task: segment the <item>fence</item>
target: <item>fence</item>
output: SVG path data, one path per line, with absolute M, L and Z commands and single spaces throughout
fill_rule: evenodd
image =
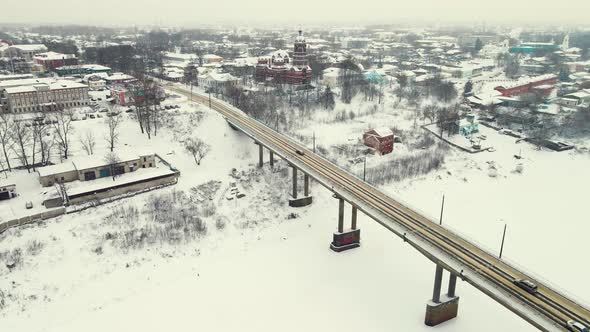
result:
M 20 226 L 31 223 L 47 219 L 56 217 L 62 215 L 66 213 L 65 207 L 61 207 L 52 210 L 46 211 L 36 214 L 23 217 L 0 223 L 0 233 L 1 233 L 12 227 Z

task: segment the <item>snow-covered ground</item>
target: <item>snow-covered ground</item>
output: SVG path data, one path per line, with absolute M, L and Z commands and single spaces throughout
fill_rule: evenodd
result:
M 430 331 L 423 323 L 426 301 L 431 297 L 434 265 L 400 240 L 365 216 L 360 216 L 362 247 L 348 252 L 335 253 L 328 249 L 336 225 L 337 203 L 325 189 L 311 185 L 315 203 L 304 209 L 287 208 L 289 176 L 284 165 L 256 170 L 257 149 L 250 139 L 230 129 L 219 115 L 202 107 L 192 107 L 179 97 L 169 103 L 183 105 L 177 116 L 150 141 L 140 134 L 137 123 L 128 117 L 123 124 L 121 147 L 150 149 L 164 157 L 182 172 L 178 185 L 30 226 L 9 230 L 0 236 L 0 258 L 5 259 L 8 251 L 21 248 L 23 262 L 12 270 L 0 265 L 0 290 L 5 302 L 0 312 L 0 327 L 8 331 L 150 331 L 198 329 L 208 331 L 310 331 L 334 329 L 342 331 Z M 383 189 L 430 215 L 438 216 L 441 197 L 445 193 L 444 224 L 497 252 L 505 222 L 508 226 L 504 256 L 588 303 L 590 294 L 585 263 L 587 234 L 590 228 L 584 221 L 586 209 L 584 189 L 590 187 L 590 178 L 585 175 L 590 164 L 590 156 L 572 152 L 548 152 L 524 143 L 516 144 L 513 137 L 489 133 L 486 141 L 497 151 L 469 154 L 450 149 L 443 168 L 419 177 L 385 185 Z M 125 246 L 121 234 L 147 226 L 162 227 L 150 220 L 149 207 L 154 197 L 174 196 L 179 191 L 198 198 L 191 189 L 213 179 L 221 183 L 212 201 L 197 199 L 186 204 L 207 224 L 207 232 L 191 237 L 182 232 L 178 243 L 149 237 L 138 246 Z M 471 287 L 461 282 L 457 291 L 461 298 L 459 317 L 436 328 L 442 331 L 534 331 L 533 327 Z M 314 131 L 319 142 L 327 146 L 352 143 L 371 124 L 391 120 L 391 125 L 409 130 L 412 120 L 402 111 L 384 111 L 388 114 L 371 114 L 343 124 L 320 123 L 299 132 L 308 136 Z M 211 151 L 198 167 L 182 147 L 183 132 L 201 138 L 211 145 Z M 76 135 L 92 128 L 99 142 L 98 153 L 107 151 L 99 118 L 75 122 Z M 226 194 L 234 181 L 247 197 L 227 201 Z M 134 208 L 139 212 L 135 221 L 114 216 L 114 212 Z M 405 151 L 402 145 L 381 160 L 373 155 L 370 167 L 395 157 L 395 151 Z M 213 214 L 205 212 L 211 204 L 217 206 Z M 74 145 L 73 155 L 84 154 Z M 523 172 L 513 172 L 520 162 Z M 358 174 L 360 165 L 349 166 Z M 492 160 L 496 172 L 489 172 Z M 226 227 L 217 227 L 220 219 Z

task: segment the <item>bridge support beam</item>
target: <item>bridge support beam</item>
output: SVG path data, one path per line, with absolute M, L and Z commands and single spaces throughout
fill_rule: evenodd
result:
M 344 230 L 344 199 L 340 197 L 336 197 L 339 199 L 338 220 L 338 230 L 333 235 L 333 240 L 330 247 L 333 251 L 339 252 L 359 247 L 360 245 L 360 229 L 357 229 L 357 208 L 354 206 L 352 206 L 351 220 L 351 230 Z
M 264 155 L 263 151 L 264 148 L 262 144 L 258 143 L 259 151 L 259 162 L 258 166 L 261 168 L 263 167 L 263 163 Z
M 426 307 L 425 324 L 429 326 L 435 326 L 456 317 L 458 312 L 459 297 L 455 296 L 456 283 L 457 277 L 455 274 L 451 273 L 449 279 L 448 291 L 447 294 L 441 297 L 441 291 L 443 272 L 443 267 L 437 264 L 436 268 L 432 300 L 428 302 Z
M 269 150 L 269 159 L 270 167 L 273 168 L 274 166 L 274 154 L 272 150 Z
M 298 188 L 297 183 L 298 179 L 297 172 L 298 171 L 296 167 L 292 166 L 292 180 L 293 184 L 292 191 L 292 196 L 289 200 L 289 207 L 301 207 L 309 205 L 313 202 L 313 197 L 309 193 L 309 175 L 304 174 L 304 196 L 299 198 L 298 195 Z

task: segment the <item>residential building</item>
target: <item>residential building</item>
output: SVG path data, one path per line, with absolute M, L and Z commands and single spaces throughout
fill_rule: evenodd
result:
M 210 64 L 221 63 L 223 60 L 224 59 L 220 56 L 213 54 L 206 54 L 202 56 L 203 65 Z
M 77 65 L 78 61 L 77 57 L 73 54 L 65 54 L 53 52 L 48 52 L 35 54 L 33 58 L 35 63 L 43 66 L 46 71 L 54 71 L 56 68 L 64 66 L 70 66 Z
M 226 87 L 231 86 L 236 86 L 239 82 L 239 78 L 235 77 L 228 73 L 219 73 L 212 71 L 208 72 L 208 73 L 198 76 L 198 82 L 199 86 L 207 90 L 209 89 L 213 91 L 219 92 L 223 91 Z
M 510 53 L 531 54 L 537 56 L 541 56 L 558 50 L 559 46 L 554 43 L 536 42 L 528 42 L 522 43 L 520 45 L 509 48 Z
M 46 46 L 42 44 L 27 44 L 25 45 L 13 45 L 6 48 L 3 53 L 3 56 L 11 58 L 21 58 L 25 59 L 25 61 L 29 62 L 33 61 L 33 56 L 39 53 L 47 52 L 48 50 Z
M 367 38 L 346 37 L 341 39 L 341 47 L 345 49 L 363 49 L 367 48 L 367 47 L 371 41 L 371 40 Z
M 63 66 L 55 68 L 55 72 L 60 76 L 76 76 L 81 77 L 87 75 L 99 73 L 104 73 L 111 74 L 112 70 L 111 68 L 105 66 L 94 64 L 85 64 L 83 65 Z
M 560 104 L 566 106 L 578 106 L 584 104 L 590 104 L 590 89 L 585 89 L 577 92 L 568 94 L 563 96 L 560 101 Z
M 98 90 L 105 89 L 106 87 L 106 80 L 102 77 L 96 74 L 92 74 L 84 78 L 84 79 L 87 83 L 89 88 L 89 90 Z
M 138 80 L 134 77 L 123 73 L 113 73 L 113 74 L 107 77 L 105 77 L 105 80 L 107 85 L 126 84 L 131 83 L 136 81 Z
M 374 149 L 378 152 L 383 155 L 389 153 L 393 151 L 394 139 L 394 135 L 390 128 L 384 127 L 372 129 L 364 133 L 363 138 L 363 143 L 368 146 Z
M 88 105 L 88 89 L 87 85 L 67 80 L 56 80 L 52 78 L 47 78 L 43 79 L 29 79 L 15 80 L 0 82 L 0 103 L 4 112 L 20 113 L 27 112 L 37 112 L 54 111 L 66 108 L 77 107 Z

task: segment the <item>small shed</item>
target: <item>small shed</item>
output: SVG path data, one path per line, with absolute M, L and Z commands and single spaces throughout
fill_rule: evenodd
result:
M 394 134 L 390 128 L 384 127 L 379 127 L 381 128 L 372 129 L 364 133 L 363 138 L 363 143 L 367 146 L 373 148 L 381 154 L 383 155 L 389 153 L 393 151 L 394 138 Z

